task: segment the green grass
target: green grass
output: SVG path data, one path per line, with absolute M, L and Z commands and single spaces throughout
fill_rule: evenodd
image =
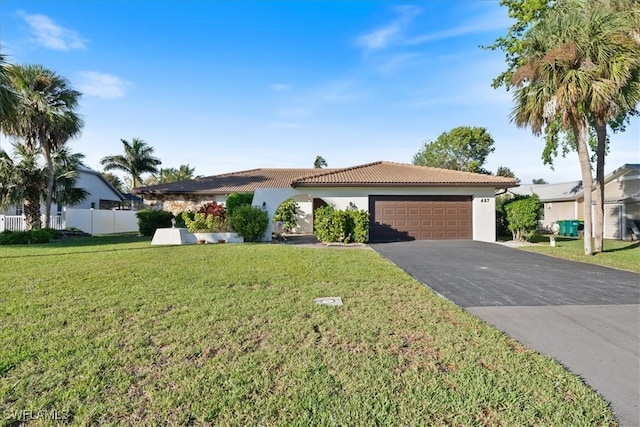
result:
M 603 247 L 603 252 L 588 256 L 584 256 L 584 240 L 575 238 L 556 236 L 556 247 L 550 246 L 549 236 L 544 236 L 538 236 L 532 241 L 538 245 L 530 246 L 525 246 L 521 249 L 545 254 L 560 258 L 632 271 L 640 272 L 640 242 L 636 241 L 604 240 Z
M 33 424 L 53 424 L 43 419 L 54 414 L 78 425 L 152 424 L 281 425 L 458 425 L 568 425 L 575 426 L 616 425 L 609 406 L 572 374 L 554 362 L 531 351 L 457 307 L 440 298 L 371 250 L 315 249 L 283 245 L 258 244 L 151 247 L 147 239 L 128 237 L 77 238 L 51 244 L 0 248 L 0 422 L 5 425 L 40 416 Z M 315 306 L 312 299 L 322 296 L 342 296 L 344 307 Z

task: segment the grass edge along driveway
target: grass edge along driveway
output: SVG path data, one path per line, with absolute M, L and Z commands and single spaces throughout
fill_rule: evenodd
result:
M 609 405 L 575 376 L 556 363 L 529 350 L 473 316 L 437 296 L 371 250 L 308 249 L 291 246 L 260 244 L 151 247 L 148 240 L 134 237 L 100 237 L 65 241 L 53 244 L 0 248 L 0 293 L 2 300 L 0 315 L 0 424 L 12 424 L 28 418 L 34 425 L 51 423 L 45 417 L 54 415 L 74 424 L 119 424 L 328 425 L 616 425 Z M 316 306 L 312 299 L 322 296 L 342 296 L 344 307 Z

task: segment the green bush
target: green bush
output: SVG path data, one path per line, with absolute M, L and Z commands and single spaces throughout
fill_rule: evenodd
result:
M 172 213 L 164 210 L 141 210 L 136 213 L 138 220 L 139 231 L 142 236 L 153 236 L 157 228 L 168 228 L 172 227 L 171 221 L 174 217 Z
M 504 208 L 505 204 L 512 200 L 510 197 L 504 196 L 497 196 L 495 200 L 496 208 L 496 237 L 501 236 L 505 236 L 511 233 L 508 227 L 508 222 L 506 213 Z
M 508 223 L 508 228 L 511 232 L 514 240 L 520 240 L 529 241 L 535 234 L 537 229 L 538 221 L 541 215 L 543 205 L 537 196 L 531 196 L 517 197 L 509 201 L 504 203 L 504 208 Z
M 314 213 L 314 231 L 316 236 L 320 241 L 327 242 L 336 242 L 349 243 L 353 242 L 362 243 L 366 241 L 369 223 L 369 214 L 365 211 L 352 209 L 344 210 L 336 210 L 332 205 L 327 205 L 317 209 Z
M 228 217 L 231 228 L 234 231 L 248 242 L 252 242 L 260 240 L 264 235 L 268 227 L 269 221 L 268 213 L 264 209 L 250 205 L 241 205 L 232 210 L 232 214 Z
M 297 223 L 297 216 L 299 209 L 299 205 L 295 202 L 293 198 L 289 198 L 279 205 L 274 215 L 274 221 L 282 222 L 285 232 L 290 232 L 296 227 Z
M 225 204 L 227 216 L 231 216 L 236 207 L 247 205 L 251 205 L 253 200 L 253 193 L 240 193 L 236 192 L 229 195 L 226 200 Z
M 210 215 L 200 212 L 192 214 L 188 212 L 183 212 L 182 218 L 188 231 L 192 233 L 199 232 L 203 233 L 224 232 L 231 231 L 227 221 L 222 216 Z
M 11 245 L 24 244 L 43 243 L 47 243 L 59 236 L 58 232 L 50 228 L 44 228 L 42 229 L 34 229 L 26 231 L 6 231 L 0 234 L 0 245 Z

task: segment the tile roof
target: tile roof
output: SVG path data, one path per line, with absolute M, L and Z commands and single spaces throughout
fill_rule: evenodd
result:
M 322 173 L 334 169 L 290 168 L 261 168 L 205 177 L 175 182 L 135 188 L 131 191 L 138 194 L 230 194 L 236 192 L 254 192 L 259 188 L 290 188 L 293 180 L 302 176 L 310 176 L 316 173 Z
M 504 188 L 517 186 L 516 179 L 489 175 L 443 169 L 399 163 L 380 161 L 372 163 L 316 174 L 312 176 L 299 178 L 293 182 L 293 186 L 411 186 L 458 186 L 462 185 L 471 186 L 484 186 L 488 185 L 500 188 Z
M 517 186 L 516 179 L 405 164 L 380 161 L 363 165 L 339 169 L 289 168 L 261 168 L 170 183 L 136 188 L 131 191 L 138 194 L 229 194 L 235 192 L 253 192 L 259 188 L 277 188 L 331 186 L 349 186 L 353 187 L 372 186 L 489 186 L 497 188 L 505 188 Z

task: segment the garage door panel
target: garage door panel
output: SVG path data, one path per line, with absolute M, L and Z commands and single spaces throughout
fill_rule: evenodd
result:
M 472 239 L 472 201 L 470 196 L 369 196 L 369 210 L 371 214 L 370 241 L 390 241 L 405 240 Z

